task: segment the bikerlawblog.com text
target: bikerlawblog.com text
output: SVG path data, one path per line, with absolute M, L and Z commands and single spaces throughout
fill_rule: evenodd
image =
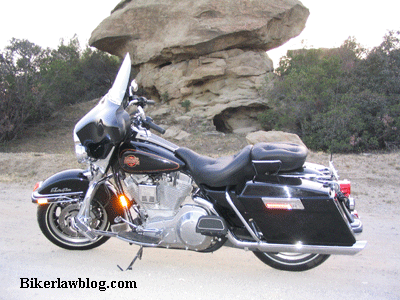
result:
M 137 288 L 136 281 L 113 281 L 91 280 L 88 278 L 78 278 L 75 280 L 64 280 L 57 278 L 54 280 L 40 280 L 37 278 L 20 278 L 20 288 L 35 289 L 97 289 L 101 291 L 105 291 L 108 289 L 128 289 Z

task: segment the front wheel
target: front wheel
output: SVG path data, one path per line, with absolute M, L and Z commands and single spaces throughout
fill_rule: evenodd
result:
M 110 238 L 105 236 L 99 236 L 93 241 L 80 234 L 73 226 L 73 220 L 78 213 L 80 208 L 79 203 L 51 203 L 53 204 L 39 205 L 37 213 L 37 218 L 39 226 L 43 234 L 53 243 L 63 248 L 71 250 L 85 250 L 97 247 L 106 242 Z M 92 220 L 90 224 L 91 228 L 104 231 L 110 230 L 110 221 L 106 210 L 102 204 L 97 201 L 93 201 L 91 207 L 90 216 Z
M 254 251 L 255 256 L 260 259 L 264 263 L 276 269 L 288 271 L 305 271 L 313 268 L 318 266 L 328 259 L 330 255 L 314 254 L 290 253 L 274 253 Z

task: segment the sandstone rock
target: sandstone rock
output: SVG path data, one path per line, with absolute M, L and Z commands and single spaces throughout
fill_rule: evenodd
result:
M 241 135 L 246 135 L 252 132 L 258 131 L 256 127 L 241 127 L 239 128 L 238 128 L 234 130 L 233 129 L 233 133 Z
M 169 139 L 167 138 L 171 138 L 180 141 L 178 140 L 183 140 L 190 136 L 191 135 L 187 132 L 183 130 L 178 126 L 170 126 L 166 131 L 163 137 Z
M 93 32 L 89 43 L 97 48 L 122 57 L 129 51 L 137 74 L 136 79 L 150 97 L 178 109 L 182 109 L 181 102 L 190 103 L 190 111 L 185 113 L 189 116 L 199 116 L 209 119 L 213 119 L 217 129 L 228 132 L 248 127 L 257 127 L 256 111 L 265 109 L 269 103 L 259 92 L 259 88 L 265 80 L 267 74 L 273 70 L 273 64 L 265 51 L 279 46 L 302 31 L 309 14 L 309 10 L 296 0 L 154 0 L 138 1 L 126 0 L 119 3 L 112 13 Z M 166 108 L 157 115 L 164 114 Z
M 152 61 L 159 61 L 170 62 L 176 60 L 181 60 L 233 48 L 260 49 L 266 51 L 277 47 L 293 37 L 297 36 L 304 28 L 309 12 L 298 0 L 226 0 L 222 1 L 214 0 L 147 0 L 145 1 L 123 1 L 92 33 L 89 44 L 97 48 L 122 57 L 126 52 L 131 52 L 133 64 L 137 65 Z
M 279 131 L 258 131 L 248 134 L 246 137 L 246 139 L 249 144 L 253 144 L 253 145 L 260 142 L 288 142 L 304 146 L 306 146 L 303 142 L 299 137 L 298 135 L 290 133 Z
M 142 65 L 136 79 L 152 98 L 168 99 L 171 105 L 179 106 L 185 100 L 190 101 L 190 110 L 187 115 L 194 116 L 201 116 L 211 119 L 216 118 L 225 123 L 224 131 L 231 132 L 239 127 L 233 116 L 239 107 L 246 107 L 240 113 L 244 113 L 241 118 L 250 120 L 252 124 L 245 124 L 245 127 L 253 126 L 256 119 L 253 108 L 264 109 L 268 104 L 261 99 L 258 90 L 258 82 L 262 81 L 266 74 L 273 70 L 272 62 L 264 51 L 245 51 L 238 49 L 234 49 L 226 51 L 221 51 L 194 59 L 160 67 L 155 64 L 149 63 Z M 225 122 L 232 115 L 232 119 L 229 124 Z

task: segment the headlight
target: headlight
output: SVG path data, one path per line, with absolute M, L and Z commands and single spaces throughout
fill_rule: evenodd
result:
M 83 163 L 87 161 L 88 159 L 88 155 L 85 147 L 82 145 L 81 144 L 79 139 L 75 132 L 74 133 L 75 151 L 77 158 L 77 159 L 79 163 Z

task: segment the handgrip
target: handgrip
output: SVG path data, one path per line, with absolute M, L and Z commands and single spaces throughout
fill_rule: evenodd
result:
M 164 134 L 166 131 L 165 129 L 155 124 L 150 117 L 146 117 L 146 119 L 142 121 L 144 125 L 149 127 L 149 128 L 154 130 L 160 133 L 160 134 Z
M 154 105 L 157 103 L 153 100 L 150 100 L 148 98 L 146 104 L 150 105 Z

